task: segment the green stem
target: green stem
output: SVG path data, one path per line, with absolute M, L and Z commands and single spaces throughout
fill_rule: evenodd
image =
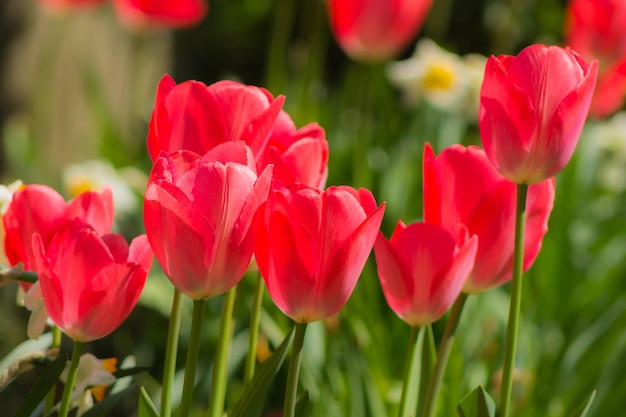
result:
M 244 383 L 247 384 L 251 382 L 254 376 L 256 361 L 256 355 L 259 331 L 260 318 L 264 289 L 264 284 L 262 276 L 259 271 L 256 282 L 250 316 L 249 339 L 249 344 L 244 373 Z
M 406 410 L 407 404 L 407 398 L 409 389 L 411 386 L 412 378 L 412 373 L 411 371 L 414 365 L 419 332 L 421 327 L 412 326 L 409 342 L 409 349 L 407 355 L 403 377 L 403 383 L 400 406 L 399 409 L 398 417 L 403 417 L 408 415 Z
M 275 12 L 267 59 L 267 65 L 265 70 L 266 76 L 266 83 L 265 87 L 274 95 L 282 93 L 284 89 L 285 81 L 287 76 L 286 72 L 287 64 L 286 59 L 288 46 L 291 36 L 295 14 L 295 1 L 291 0 L 277 0 L 274 8 Z
M 201 300 L 194 300 L 193 312 L 190 337 L 186 363 L 181 403 L 179 417 L 188 417 L 191 409 L 193 392 L 195 383 L 195 377 L 200 344 L 202 326 L 204 317 L 205 299 Z
M 56 394 L 56 383 L 50 390 L 46 396 L 43 415 L 46 416 L 51 413 L 54 406 Z M 52 349 L 59 349 L 61 345 L 62 334 L 60 329 L 56 326 L 51 326 L 52 336 L 52 341 L 50 347 Z
M 459 323 L 463 307 L 467 299 L 468 295 L 462 292 L 453 305 L 439 346 L 435 367 L 430 379 L 427 392 L 422 409 L 422 417 L 433 417 L 437 400 L 443 379 L 448 360 L 455 337 L 455 333 Z
M 161 402 L 161 417 L 171 417 L 172 389 L 176 366 L 176 362 L 178 346 L 178 341 L 180 329 L 182 297 L 180 291 L 174 289 L 173 299 L 172 304 L 168 329 L 162 385 Z
M 67 417 L 70 409 L 72 393 L 75 383 L 80 359 L 84 346 L 82 342 L 75 341 L 69 371 L 63 393 L 59 413 L 59 417 Z
M 505 344 L 503 372 L 500 401 L 499 417 L 508 417 L 511 399 L 514 365 L 517 346 L 518 330 L 520 312 L 521 306 L 522 284 L 524 249 L 524 234 L 526 215 L 526 200 L 528 184 L 517 184 L 517 191 L 516 217 L 515 230 L 515 240 L 513 266 L 513 273 L 511 287 L 511 297 Z
M 423 399 L 426 397 L 428 389 L 428 383 L 434 370 L 437 354 L 432 327 L 431 323 L 424 328 L 424 330 L 421 359 L 420 380 L 418 396 L 418 404 L 416 416 L 421 416 L 423 405 Z
M 232 319 L 236 296 L 236 286 L 226 292 L 222 309 L 217 348 L 215 357 L 213 373 L 211 397 L 208 412 L 208 417 L 222 417 L 224 412 L 224 402 L 226 387 L 227 372 L 232 334 L 233 327 L 232 323 Z
M 299 374 L 302 357 L 303 345 L 307 324 L 308 323 L 295 323 L 295 334 L 292 351 L 289 368 L 284 405 L 283 417 L 294 417 L 297 397 L 297 393 Z

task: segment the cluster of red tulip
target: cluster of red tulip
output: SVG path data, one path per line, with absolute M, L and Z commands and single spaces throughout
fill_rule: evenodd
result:
M 424 221 L 407 225 L 399 221 L 389 241 L 379 230 L 384 212 L 370 191 L 346 186 L 325 187 L 328 168 L 328 145 L 323 128 L 313 123 L 298 129 L 283 108 L 283 96 L 275 97 L 262 88 L 225 80 L 208 86 L 194 80 L 177 84 L 167 75 L 159 82 L 146 145 L 153 164 L 143 202 L 146 235 L 135 238 L 129 246 L 121 235 L 109 234 L 113 219 L 111 191 L 86 192 L 68 203 L 52 189 L 41 185 L 27 185 L 16 191 L 3 219 L 6 234 L 5 249 L 11 265 L 20 263 L 38 274 L 37 285 L 23 284 L 32 298 L 43 300 L 34 310 L 40 327 L 46 311 L 53 323 L 76 342 L 87 342 L 107 336 L 127 317 L 139 299 L 154 255 L 175 288 L 197 302 L 231 291 L 244 276 L 253 255 L 274 304 L 297 323 L 294 356 L 298 355 L 306 323 L 325 319 L 339 312 L 350 296 L 373 247 L 383 292 L 392 310 L 413 328 L 436 322 L 458 300 L 499 286 L 513 279 L 516 289 L 522 272 L 529 268 L 538 254 L 555 197 L 555 175 L 562 170 L 572 156 L 590 107 L 598 70 L 596 61 L 589 64 L 569 48 L 532 45 L 515 56 L 491 57 L 487 63 L 480 101 L 479 124 L 483 147 L 453 145 L 436 154 L 427 143 L 423 159 Z M 381 15 L 373 8 L 357 23 L 348 12 L 350 2 L 336 2 L 332 16 L 340 43 L 357 58 L 365 51 L 374 59 L 387 58 L 397 51 L 415 32 L 395 33 L 388 39 L 376 35 L 388 29 L 368 22 L 380 22 Z M 416 22 L 398 27 L 418 27 L 430 2 L 403 2 Z M 284 415 L 294 414 L 296 388 L 288 386 Z M 191 388 L 184 387 L 181 415 L 186 415 Z M 151 2 L 114 1 L 123 10 Z M 193 359 L 186 368 L 193 388 Z M 500 415 L 506 417 L 509 405 L 505 400 Z M 437 366 L 445 366 L 445 355 L 440 353 Z M 436 382 L 428 390 L 436 398 Z

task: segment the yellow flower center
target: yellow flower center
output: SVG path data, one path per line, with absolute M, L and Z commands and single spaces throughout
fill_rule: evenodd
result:
M 81 178 L 75 178 L 68 181 L 67 188 L 69 193 L 72 198 L 77 196 L 85 192 L 89 191 L 93 191 L 97 190 L 98 186 L 92 181 L 88 178 L 85 177 Z
M 438 64 L 430 66 L 427 70 L 422 80 L 422 85 L 425 90 L 449 90 L 453 84 L 455 73 L 444 63 L 438 63 Z

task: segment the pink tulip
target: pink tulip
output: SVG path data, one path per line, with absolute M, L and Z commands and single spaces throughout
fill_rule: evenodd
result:
M 105 234 L 110 232 L 113 222 L 114 209 L 112 192 L 108 187 L 99 192 L 88 192 L 81 194 L 68 203 L 54 190 L 44 185 L 35 184 L 25 186 L 14 193 L 12 200 L 5 214 L 2 218 L 6 230 L 5 247 L 6 254 L 11 266 L 23 261 L 26 269 L 35 269 L 35 257 L 32 245 L 32 237 L 35 233 L 39 234 L 45 249 L 60 226 L 67 219 L 79 218 L 92 225 L 99 234 Z
M 266 201 L 271 181 L 271 167 L 264 170 L 257 178 L 254 158 L 250 149 L 241 141 L 219 144 L 201 158 L 196 154 L 185 150 L 169 155 L 163 152 L 155 163 L 150 176 L 145 196 L 144 218 L 147 235 L 156 257 L 165 272 L 176 288 L 193 299 L 198 300 L 218 295 L 227 291 L 241 280 L 250 262 L 258 223 L 255 214 L 260 205 Z
M 242 140 L 249 146 L 257 159 L 264 151 L 282 107 L 284 99 L 281 95 L 275 100 L 269 92 L 261 88 L 245 85 L 232 81 L 221 81 L 208 86 L 198 81 L 186 81 L 177 85 L 169 75 L 165 75 L 159 83 L 153 112 L 149 127 L 147 142 L 148 152 L 154 162 L 162 151 L 169 153 L 185 150 L 203 155 L 216 146 L 224 142 Z
M 384 61 L 392 58 L 399 54 L 416 36 L 429 10 L 432 0 L 328 0 L 328 9 L 333 32 L 341 48 L 354 59 L 366 61 Z
M 589 64 L 568 48 L 564 49 L 554 46 L 532 45 L 521 51 L 518 56 L 508 56 L 490 57 L 487 63 L 480 95 L 479 126 L 483 145 L 489 159 L 503 175 L 512 181 L 521 184 L 530 184 L 539 182 L 554 176 L 562 170 L 573 154 L 588 113 L 597 75 L 597 60 Z
M 121 20 L 132 27 L 145 27 L 156 26 L 170 28 L 180 28 L 192 26 L 197 24 L 203 19 L 207 12 L 208 6 L 204 0 L 114 0 L 114 5 L 117 13 Z
M 130 246 L 121 235 L 112 234 L 100 236 L 94 228 L 78 218 L 62 223 L 46 249 L 42 236 L 35 232 L 33 239 L 33 245 L 37 260 L 42 294 L 49 315 L 56 325 L 75 341 L 86 342 L 102 338 L 114 331 L 126 318 L 134 308 L 143 289 L 153 256 L 145 235 L 135 238 Z
M 276 305 L 288 316 L 297 322 L 304 323 L 325 319 L 339 311 L 351 294 L 361 273 L 376 238 L 384 212 L 384 203 L 377 207 L 373 195 L 366 189 L 355 190 L 347 186 L 331 187 L 323 192 L 316 189 L 302 186 L 290 191 L 285 189 L 271 192 L 265 210 L 264 221 L 260 229 L 255 252 L 255 257 L 271 297 Z
M 287 112 L 281 111 L 266 147 L 256 165 L 259 170 L 270 164 L 274 165 L 273 172 L 275 182 L 286 186 L 297 183 L 322 190 L 324 189 L 328 173 L 328 143 L 325 137 L 325 131 L 316 123 L 309 124 L 297 130 Z
M 437 320 L 445 313 L 460 294 L 473 267 L 478 245 L 478 236 L 469 237 L 466 228 L 460 224 L 455 233 L 437 225 L 426 223 L 414 223 L 408 226 L 399 221 L 389 241 L 380 232 L 374 246 L 377 267 L 384 294 L 391 309 L 401 318 L 410 325 L 419 327 L 430 324 Z
M 626 32 L 624 28 L 626 24 L 626 2 L 613 0 L 570 0 L 566 10 L 565 43 L 587 60 L 599 59 L 598 82 L 594 96 L 591 103 L 590 114 L 597 117 L 603 117 L 615 112 L 622 107 L 626 93 Z
M 437 158 L 430 145 L 426 144 L 424 151 L 423 166 L 424 218 L 426 222 L 453 229 L 460 222 L 467 227 L 469 234 L 478 236 L 478 248 L 474 267 L 465 285 L 464 293 L 476 293 L 486 291 L 508 282 L 512 276 L 512 270 L 516 199 L 516 185 L 497 172 L 489 161 L 484 151 L 478 147 L 472 146 L 466 148 L 460 145 L 454 145 L 444 149 Z M 524 272 L 530 267 L 538 255 L 553 205 L 555 189 L 554 178 L 529 186 L 526 205 L 527 210 L 524 251 Z

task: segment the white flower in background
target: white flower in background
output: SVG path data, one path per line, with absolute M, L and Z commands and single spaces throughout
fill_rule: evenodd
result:
M 147 181 L 146 176 L 138 170 L 130 167 L 117 170 L 108 161 L 98 160 L 91 160 L 80 163 L 69 165 L 65 170 L 63 174 L 63 179 L 64 185 L 70 197 L 74 197 L 85 191 L 98 191 L 106 186 L 110 187 L 113 193 L 116 212 L 119 211 L 129 213 L 138 209 L 140 205 L 140 200 L 136 191 L 143 194 Z
M 595 155 L 597 157 L 595 171 L 598 182 L 608 191 L 618 194 L 626 190 L 626 171 L 623 169 L 626 164 L 626 112 L 619 112 L 608 120 L 590 124 L 586 132 L 587 140 L 580 142 L 585 144 L 586 151 L 585 154 Z
M 87 352 L 80 357 L 74 389 L 71 399 L 71 407 L 78 407 L 77 417 L 81 415 L 94 405 L 94 399 L 99 402 L 104 398 L 104 394 L 107 387 L 115 383 L 116 378 L 113 374 L 117 369 L 117 358 L 99 359 Z M 60 376 L 61 381 L 65 383 L 67 379 L 70 364 L 68 364 Z
M 486 62 L 486 58 L 476 54 L 461 57 L 442 48 L 429 39 L 419 41 L 412 57 L 406 60 L 389 63 L 386 70 L 387 75 L 391 82 L 403 91 L 405 98 L 409 105 L 417 105 L 421 99 L 446 112 L 466 114 L 472 120 L 476 120 L 478 112 L 478 99 Z

